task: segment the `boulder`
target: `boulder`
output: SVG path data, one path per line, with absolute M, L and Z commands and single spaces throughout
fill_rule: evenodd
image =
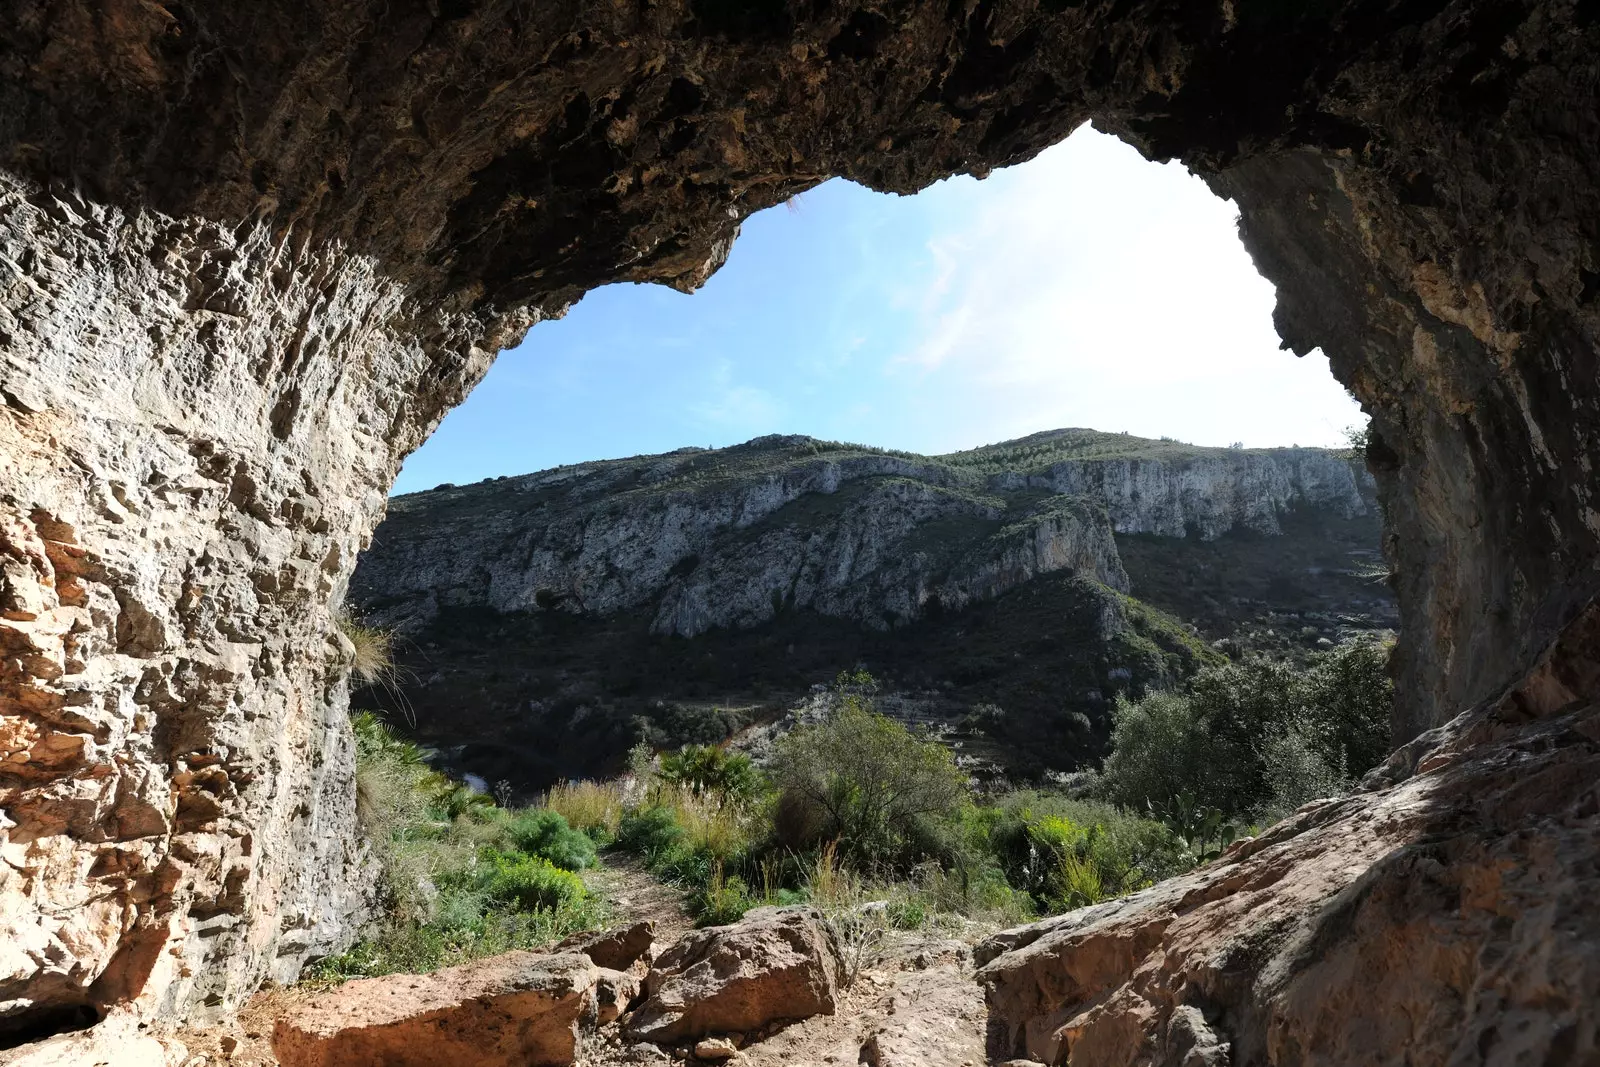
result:
M 660 956 L 646 979 L 646 1000 L 628 1023 L 628 1036 L 633 1040 L 667 1045 L 711 1035 L 758 1030 L 778 1021 L 795 1021 L 834 1011 L 840 963 L 836 943 L 820 912 L 811 907 L 755 908 L 738 923 L 691 932 Z
M 738 1056 L 738 1048 L 731 1040 L 724 1038 L 705 1038 L 696 1043 L 694 1047 L 694 1054 L 697 1059 L 709 1062 L 720 1062 L 732 1059 Z
M 555 952 L 577 952 L 587 956 L 596 966 L 610 970 L 626 972 L 641 962 L 646 969 L 653 960 L 655 922 L 647 919 L 632 925 L 599 932 L 582 932 L 569 937 L 555 946 Z
M 395 975 L 349 982 L 277 1021 L 271 1042 L 282 1067 L 436 1067 L 443 1064 L 470 1064 L 474 1067 L 538 1067 L 572 1064 L 578 1051 L 581 1025 L 598 1017 L 597 988 L 606 974 L 580 953 L 514 952 L 425 975 Z

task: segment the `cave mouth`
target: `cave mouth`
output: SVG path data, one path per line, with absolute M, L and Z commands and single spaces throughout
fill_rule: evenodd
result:
M 1366 421 L 1355 401 L 1335 382 L 1320 350 L 1297 359 L 1284 352 L 1272 320 L 1275 290 L 1258 272 L 1238 237 L 1236 208 L 1180 164 L 1149 162 L 1128 144 L 1087 124 L 1039 156 L 978 178 L 952 177 L 911 196 L 891 196 L 838 178 L 747 219 L 725 265 L 690 297 L 653 285 L 615 284 L 591 292 L 561 320 L 541 324 L 501 357 L 480 386 L 406 462 L 393 491 L 401 493 L 613 457 L 663 453 L 685 446 L 722 447 L 777 431 L 936 455 L 1071 426 L 1207 445 L 1346 447 L 1349 429 Z

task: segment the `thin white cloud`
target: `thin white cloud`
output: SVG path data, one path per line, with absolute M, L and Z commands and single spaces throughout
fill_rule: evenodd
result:
M 925 432 L 930 447 L 956 447 L 1068 424 L 1177 436 L 1203 443 L 1336 443 L 1340 427 L 1359 420 L 1359 411 L 1332 379 L 1319 352 L 1300 362 L 1281 350 L 1271 323 L 1274 290 L 1255 270 L 1236 235 L 1236 210 L 1177 164 L 1153 165 L 1120 141 L 1086 128 L 1028 164 L 998 173 L 985 183 L 957 180 L 930 190 L 938 205 L 914 332 L 885 363 L 885 373 L 907 390 L 907 402 L 930 410 L 961 405 L 963 419 L 942 418 Z
M 722 359 L 712 368 L 707 390 L 708 400 L 691 406 L 689 411 L 701 425 L 723 431 L 747 432 L 754 436 L 769 432 L 782 416 L 782 405 L 765 389 L 736 382 L 734 378 L 735 368 L 730 360 Z

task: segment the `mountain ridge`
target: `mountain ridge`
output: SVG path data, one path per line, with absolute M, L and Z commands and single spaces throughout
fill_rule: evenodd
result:
M 484 606 L 501 612 L 562 610 L 604 614 L 655 606 L 654 631 L 690 637 L 713 628 L 759 626 L 785 609 L 808 609 L 882 629 L 915 620 L 928 611 L 992 598 L 1038 575 L 1067 569 L 1125 593 L 1129 586 L 1114 536 L 1142 533 L 1213 540 L 1238 527 L 1269 536 L 1281 533 L 1283 516 L 1298 508 L 1324 509 L 1347 519 L 1371 511 L 1370 476 L 1333 450 L 1213 448 L 1067 428 L 942 456 L 924 456 L 793 435 L 769 435 L 723 449 L 698 449 L 577 464 L 395 497 L 352 581 L 352 594 L 377 622 L 410 632 L 428 624 L 443 606 Z

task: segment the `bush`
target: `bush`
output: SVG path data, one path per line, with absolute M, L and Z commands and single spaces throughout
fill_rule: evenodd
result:
M 1336 795 L 1349 788 L 1348 774 L 1363 772 L 1387 756 L 1392 689 L 1385 672 L 1387 645 L 1353 640 L 1312 658 L 1305 670 L 1258 656 L 1198 672 L 1188 694 L 1153 693 L 1136 702 L 1119 700 L 1113 719 L 1112 751 L 1104 763 L 1099 786 L 1104 797 L 1133 810 L 1171 811 L 1176 807 L 1215 809 L 1226 820 L 1287 811 L 1316 796 Z
M 797 729 L 780 740 L 774 762 L 787 824 L 805 830 L 807 838 L 785 842 L 793 847 L 810 848 L 825 840 L 837 840 L 843 859 L 863 869 L 882 864 L 906 867 L 920 857 L 913 842 L 926 835 L 925 822 L 952 816 L 968 795 L 968 783 L 949 750 L 935 742 L 918 739 L 901 725 L 874 711 L 868 695 L 846 689 L 830 717 L 824 723 Z
M 762 902 L 753 896 L 747 883 L 737 875 L 726 877 L 721 863 L 714 866 L 707 884 L 690 896 L 688 910 L 699 926 L 723 925 L 736 922 L 751 908 Z
M 659 776 L 666 783 L 682 786 L 697 797 L 713 796 L 724 802 L 745 802 L 759 795 L 765 786 L 760 775 L 747 755 L 731 754 L 713 745 L 690 745 L 662 758 Z
M 671 808 L 663 805 L 650 805 L 627 812 L 621 817 L 619 825 L 618 844 L 629 851 L 637 853 L 649 859 L 664 852 L 683 838 L 684 832 Z
M 596 860 L 595 845 L 589 837 L 571 828 L 565 818 L 557 812 L 543 808 L 524 811 L 512 817 L 506 827 L 507 836 L 517 851 L 546 859 L 557 867 L 569 871 L 579 871 L 593 865 Z
M 581 879 L 540 856 L 491 852 L 486 855 L 487 867 L 481 878 L 484 894 L 490 902 L 522 911 L 553 910 L 582 901 L 586 893 Z
M 1391 644 L 1352 639 L 1317 657 L 1306 680 L 1307 700 L 1315 743 L 1325 762 L 1359 776 L 1384 761 L 1391 752 L 1393 689 L 1386 670 Z
M 1274 822 L 1304 804 L 1316 799 L 1339 795 L 1349 790 L 1350 784 L 1341 764 L 1330 764 L 1310 730 L 1304 727 L 1294 727 L 1275 734 L 1265 741 L 1262 750 L 1270 799 L 1262 818 Z
M 1126 813 L 1106 804 L 1036 793 L 1019 793 L 1005 799 L 990 830 L 991 846 L 1011 884 L 1030 894 L 1039 907 L 1054 912 L 1133 892 L 1190 868 L 1196 858 L 1183 840 L 1159 821 Z
M 1107 799 L 1130 810 L 1144 810 L 1150 805 L 1161 805 L 1188 791 L 1211 797 L 1213 776 L 1229 774 L 1233 761 L 1219 751 L 1223 746 L 1214 740 L 1189 697 L 1169 692 L 1154 692 L 1136 702 L 1119 697 L 1113 712 L 1112 749 L 1101 770 L 1100 790 Z

